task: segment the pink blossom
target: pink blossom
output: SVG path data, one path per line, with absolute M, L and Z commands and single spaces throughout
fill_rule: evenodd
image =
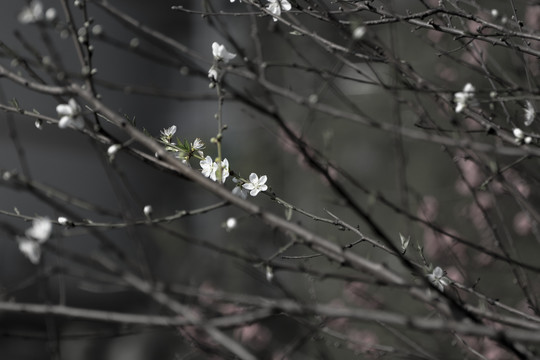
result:
M 531 230 L 532 226 L 532 221 L 530 216 L 526 211 L 522 211 L 517 213 L 514 217 L 513 222 L 513 227 L 515 232 L 519 235 L 524 236 L 529 234 Z
M 262 350 L 268 345 L 272 338 L 272 335 L 269 329 L 255 322 L 254 324 L 243 326 L 239 328 L 234 331 L 234 336 L 244 344 L 248 345 L 251 348 L 257 350 Z
M 417 211 L 417 216 L 421 219 L 427 222 L 433 222 L 437 218 L 438 212 L 439 202 L 435 197 L 431 196 L 424 196 L 421 202 Z

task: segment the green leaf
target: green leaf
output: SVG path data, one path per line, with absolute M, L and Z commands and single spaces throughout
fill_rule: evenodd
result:
M 400 232 L 399 234 L 401 243 L 401 247 L 404 254 L 410 242 L 410 235 L 407 237 L 403 236 Z
M 287 221 L 290 221 L 292 217 L 293 210 L 292 207 L 288 206 L 286 206 L 285 211 L 285 217 Z

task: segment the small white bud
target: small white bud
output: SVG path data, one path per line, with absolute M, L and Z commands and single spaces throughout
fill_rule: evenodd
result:
M 518 128 L 514 128 L 513 130 L 513 134 L 516 139 L 520 140 L 524 138 L 524 134 L 522 130 Z
M 491 14 L 493 18 L 497 18 L 499 14 L 498 10 L 496 9 L 492 9 L 491 12 Z
M 237 220 L 234 218 L 232 217 L 226 220 L 225 227 L 227 231 L 230 231 L 237 227 Z
M 266 278 L 268 282 L 271 282 L 273 280 L 274 276 L 273 270 L 272 267 L 271 267 L 267 265 L 266 268 Z
M 54 21 L 56 18 L 56 9 L 52 8 L 50 8 L 46 10 L 45 15 L 45 19 L 50 22 Z
M 359 40 L 363 38 L 367 31 L 367 28 L 364 26 L 358 26 L 353 30 L 353 34 L 352 35 L 355 40 Z
M 115 144 L 108 147 L 107 154 L 112 157 L 120 150 L 122 146 L 119 144 Z
M 63 216 L 59 217 L 58 218 L 57 220 L 60 225 L 68 225 L 69 221 L 66 217 L 61 217 Z
M 145 215 L 145 216 L 150 217 L 152 215 L 153 209 L 151 205 L 146 205 L 143 210 L 143 211 Z
M 102 25 L 98 24 L 95 24 L 92 29 L 92 33 L 97 36 L 101 35 L 103 33 L 103 29 Z

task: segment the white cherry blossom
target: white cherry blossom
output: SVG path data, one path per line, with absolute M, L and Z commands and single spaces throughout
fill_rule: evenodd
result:
M 160 131 L 160 132 L 162 136 L 162 140 L 165 140 L 169 141 L 176 132 L 177 131 L 177 127 L 174 125 L 173 125 L 168 128 L 165 128 Z
M 225 223 L 225 229 L 228 231 L 230 231 L 236 228 L 238 222 L 236 218 L 232 217 L 230 219 L 229 217 Z
M 18 16 L 18 21 L 23 24 L 28 24 L 37 22 L 43 20 L 44 16 L 44 8 L 42 2 L 38 0 L 33 0 L 30 4 L 22 9 Z
M 63 129 L 69 127 L 81 130 L 84 128 L 84 121 L 81 115 L 81 108 L 74 99 L 70 99 L 67 104 L 61 104 L 57 105 L 56 109 L 57 113 L 61 116 L 58 126 Z
M 450 283 L 449 279 L 445 276 L 444 272 L 440 267 L 436 267 L 431 274 L 428 274 L 428 278 L 430 282 L 434 285 L 441 291 L 443 291 L 445 286 L 449 285 Z
M 38 264 L 41 256 L 41 249 L 40 245 L 37 241 L 23 237 L 17 237 L 19 249 L 33 264 Z
M 276 16 L 280 16 L 282 11 L 290 11 L 292 8 L 291 4 L 286 0 L 269 0 L 269 2 L 266 6 L 266 9 Z M 273 20 L 277 22 L 277 20 L 274 16 Z
M 267 182 L 267 177 L 268 176 L 264 175 L 259 178 L 257 174 L 253 173 L 251 173 L 249 177 L 249 182 L 246 183 L 242 185 L 243 188 L 250 191 L 250 195 L 253 196 L 257 196 L 259 192 L 268 190 L 268 186 L 264 184 Z
M 213 173 L 214 175 L 214 180 L 215 178 L 215 172 L 217 168 L 217 164 L 216 164 L 209 155 L 205 159 L 200 161 L 200 165 L 202 169 L 202 174 L 206 177 L 211 177 Z
M 26 237 L 35 240 L 39 243 L 43 243 L 49 238 L 52 231 L 52 222 L 47 218 L 37 218 L 33 220 L 32 225 L 29 229 L 27 229 L 25 233 Z
M 460 113 L 474 97 L 475 88 L 474 87 L 471 83 L 467 83 L 464 87 L 462 92 L 458 92 L 454 94 L 454 101 L 456 105 L 455 110 L 456 113 Z
M 218 44 L 217 42 L 213 42 L 212 47 L 212 52 L 215 59 L 224 61 L 226 63 L 235 58 L 237 55 L 228 51 L 227 50 L 224 45 Z M 210 71 L 209 73 L 209 78 L 210 76 Z
M 146 217 L 150 217 L 152 215 L 153 211 L 153 209 L 151 205 L 145 205 L 143 209 L 143 213 L 144 213 Z
M 211 81 L 216 82 L 218 78 L 218 72 L 215 66 L 213 66 L 209 69 L 208 73 L 208 77 Z
M 224 183 L 226 179 L 229 175 L 229 163 L 227 159 L 223 159 L 221 162 L 221 183 Z M 217 176 L 219 165 L 216 161 L 215 166 L 215 171 L 210 177 L 213 181 L 217 181 Z

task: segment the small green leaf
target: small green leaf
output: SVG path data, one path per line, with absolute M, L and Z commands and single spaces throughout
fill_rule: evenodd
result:
M 285 211 L 285 217 L 287 221 L 290 221 L 292 217 L 293 210 L 292 207 L 288 206 L 286 206 Z
M 404 254 L 405 253 L 408 246 L 410 242 L 410 235 L 407 237 L 403 236 L 400 232 L 399 234 L 401 243 L 401 247 Z

